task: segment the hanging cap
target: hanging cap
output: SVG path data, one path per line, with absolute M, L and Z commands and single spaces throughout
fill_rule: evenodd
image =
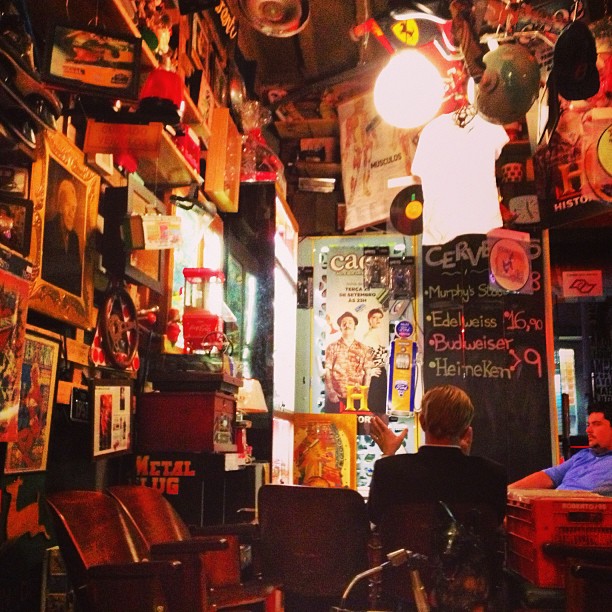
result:
M 577 20 L 572 22 L 562 31 L 557 40 L 554 48 L 553 69 L 559 94 L 567 100 L 584 100 L 593 96 L 599 91 L 600 84 L 598 70 L 596 65 L 597 55 L 595 40 L 588 26 L 582 21 Z

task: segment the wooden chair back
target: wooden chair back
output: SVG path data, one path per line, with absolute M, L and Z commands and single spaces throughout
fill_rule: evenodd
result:
M 116 501 L 99 491 L 80 491 L 74 490 L 47 494 L 46 500 L 52 519 L 59 547 L 78 601 L 81 608 L 94 612 L 135 612 L 160 606 L 166 610 L 183 610 L 177 586 L 181 580 L 181 568 L 179 563 L 149 561 L 147 545 L 122 512 Z
M 259 538 L 261 562 L 264 575 L 281 583 L 287 597 L 296 596 L 301 599 L 328 600 L 334 605 L 338 604 L 346 587 L 354 576 L 368 568 L 368 546 L 370 531 L 365 501 L 359 493 L 350 489 L 322 488 L 294 485 L 264 485 L 258 492 L 258 515 L 260 530 Z
M 272 612 L 276 598 L 280 598 L 277 586 L 262 581 L 241 583 L 240 537 L 226 529 L 219 529 L 217 536 L 212 528 L 206 530 L 206 536 L 194 536 L 189 527 L 167 499 L 158 491 L 149 487 L 129 484 L 108 487 L 108 492 L 118 503 L 132 522 L 147 546 L 154 552 L 156 557 L 167 554 L 177 558 L 183 563 L 185 572 L 193 584 L 198 584 L 198 588 L 207 592 L 206 598 L 211 609 L 220 609 L 255 603 L 264 603 L 267 611 Z M 222 538 L 226 547 L 215 549 L 214 543 Z M 197 589 L 193 589 L 193 597 L 197 594 Z
M 108 493 L 117 500 L 125 513 L 132 521 L 148 548 L 161 544 L 172 542 L 192 541 L 192 535 L 188 526 L 169 501 L 158 491 L 150 487 L 126 484 L 108 487 Z M 228 541 L 225 550 L 215 551 L 211 550 L 198 556 L 196 561 L 200 566 L 197 571 L 203 569 L 209 589 L 240 584 L 239 542 L 238 537 L 223 533 L 223 538 Z M 194 558 L 191 551 L 183 561 Z

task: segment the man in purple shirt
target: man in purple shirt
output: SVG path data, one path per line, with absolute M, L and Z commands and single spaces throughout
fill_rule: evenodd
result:
M 589 414 L 586 431 L 588 438 L 589 448 L 581 450 L 566 461 L 556 466 L 533 473 L 511 484 L 508 488 L 523 489 L 547 489 L 584 490 L 597 492 L 605 494 L 612 494 L 612 404 L 608 402 L 591 404 L 588 409 Z

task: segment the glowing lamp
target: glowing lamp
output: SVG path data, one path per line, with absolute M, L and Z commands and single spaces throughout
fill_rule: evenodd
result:
M 374 104 L 378 113 L 384 121 L 396 127 L 403 128 L 415 128 L 428 122 L 437 114 L 443 101 L 444 91 L 444 82 L 438 70 L 426 57 L 414 50 L 406 50 L 393 55 L 376 80 L 374 87 Z
M 267 413 L 268 410 L 260 381 L 252 378 L 244 378 L 242 387 L 239 389 L 237 397 L 237 412 L 242 414 L 263 413 Z

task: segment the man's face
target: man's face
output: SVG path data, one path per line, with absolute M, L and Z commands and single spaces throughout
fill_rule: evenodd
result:
M 350 337 L 354 334 L 355 330 L 355 323 L 352 317 L 348 317 L 348 316 L 343 318 L 340 322 L 340 329 L 344 337 Z
M 609 420 L 605 418 L 604 413 L 600 412 L 594 412 L 589 415 L 587 425 L 586 431 L 588 438 L 589 447 L 597 451 L 607 451 L 612 450 L 612 425 Z
M 77 206 L 77 198 L 75 188 L 70 184 L 62 194 L 63 196 L 60 203 L 62 218 L 66 230 L 70 231 L 74 229 Z

